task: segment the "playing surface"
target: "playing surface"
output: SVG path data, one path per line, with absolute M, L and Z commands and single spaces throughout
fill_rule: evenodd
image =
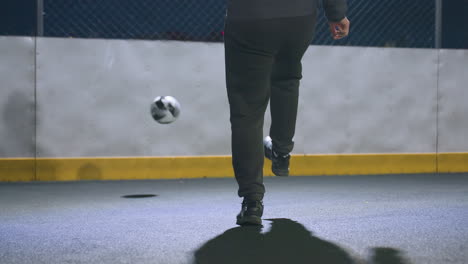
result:
M 388 263 L 468 263 L 468 174 L 402 175 L 265 178 L 266 187 L 264 221 L 263 229 L 252 227 L 239 227 L 235 225 L 235 217 L 239 210 L 241 201 L 236 195 L 237 185 L 233 178 L 210 179 L 131 181 L 25 183 L 0 183 L 0 263 L 162 263 L 250 263 L 287 263 Z

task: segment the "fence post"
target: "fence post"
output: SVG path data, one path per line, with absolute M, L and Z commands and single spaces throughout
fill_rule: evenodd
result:
M 443 7 L 442 0 L 435 0 L 436 2 L 435 8 L 436 6 L 435 15 L 435 41 L 434 45 L 436 49 L 440 49 L 442 45 L 442 9 Z
M 44 34 L 44 5 L 43 0 L 37 0 L 37 36 L 43 36 Z

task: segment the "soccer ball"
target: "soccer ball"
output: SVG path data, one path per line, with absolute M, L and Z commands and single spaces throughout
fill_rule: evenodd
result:
M 154 100 L 151 105 L 151 114 L 154 120 L 161 124 L 168 124 L 173 122 L 177 119 L 180 114 L 180 105 L 178 101 L 174 97 L 170 96 L 157 96 Z

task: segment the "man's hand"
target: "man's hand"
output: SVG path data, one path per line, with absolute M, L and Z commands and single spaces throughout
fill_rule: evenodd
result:
M 341 21 L 337 22 L 329 22 L 330 29 L 333 39 L 337 40 L 345 37 L 349 34 L 350 21 L 345 17 Z

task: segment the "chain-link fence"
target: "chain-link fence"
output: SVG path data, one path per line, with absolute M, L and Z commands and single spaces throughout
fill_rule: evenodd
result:
M 168 40 L 212 41 L 220 42 L 224 39 L 222 34 L 226 9 L 226 0 L 38 0 L 28 2 L 37 2 L 38 11 L 28 12 L 39 15 L 33 17 L 38 21 L 37 27 L 39 35 L 54 37 L 101 38 Z M 445 7 L 450 5 L 451 1 L 444 1 L 444 8 L 437 5 L 441 0 L 348 0 L 349 10 L 348 16 L 351 21 L 351 35 L 340 41 L 333 41 L 328 31 L 328 24 L 321 8 L 316 29 L 316 36 L 312 44 L 317 45 L 337 45 L 382 47 L 387 46 L 402 47 L 432 48 L 437 47 L 439 33 L 443 31 L 444 40 L 442 42 L 446 47 L 468 48 L 468 31 L 452 30 L 457 25 L 461 27 L 459 22 L 468 9 L 468 0 L 457 0 L 452 11 Z M 452 13 L 444 14 L 444 21 L 452 23 L 442 26 L 436 15 L 442 10 L 448 10 Z M 28 20 L 19 18 L 14 22 L 9 23 L 10 28 L 20 25 L 17 21 Z M 6 0 L 16 3 L 27 0 Z M 459 16 L 451 15 L 458 12 Z M 2 32 L 0 24 L 0 36 Z
M 466 24 L 468 11 L 468 0 L 452 0 L 450 1 L 444 1 L 441 7 L 443 20 L 442 19 L 443 23 L 441 23 L 441 47 L 451 49 L 468 49 L 468 32 Z
M 226 0 L 145 0 L 129 1 L 101 0 L 82 0 L 78 1 L 64 0 L 44 0 L 44 34 L 48 36 L 92 38 L 168 39 L 179 40 L 222 41 Z M 411 47 L 433 47 L 435 34 L 435 2 L 426 0 L 383 0 L 379 1 L 371 0 L 348 0 L 349 6 L 349 16 L 352 23 L 352 34 L 346 39 L 339 41 L 333 41 L 330 36 L 326 19 L 321 10 L 317 27 L 317 33 L 313 44 L 320 45 L 386 46 Z
M 317 33 L 313 43 L 317 45 L 335 45 L 368 46 L 381 47 L 385 46 L 402 47 L 411 47 L 430 48 L 435 46 L 435 29 L 436 25 L 435 16 L 435 1 L 427 0 L 348 0 L 349 10 L 348 15 L 351 22 L 351 30 L 350 34 L 347 38 L 337 41 L 333 40 L 329 35 L 327 22 L 322 9 L 317 26 Z
M 49 36 L 58 36 L 88 38 L 113 38 L 136 39 L 160 39 L 206 41 L 222 41 L 222 31 L 224 23 L 225 7 L 225 0 L 124 0 L 120 1 L 112 0 L 44 0 L 44 35 Z
M 0 36 L 4 35 L 27 36 L 36 34 L 37 11 L 36 2 L 28 0 L 0 0 Z

